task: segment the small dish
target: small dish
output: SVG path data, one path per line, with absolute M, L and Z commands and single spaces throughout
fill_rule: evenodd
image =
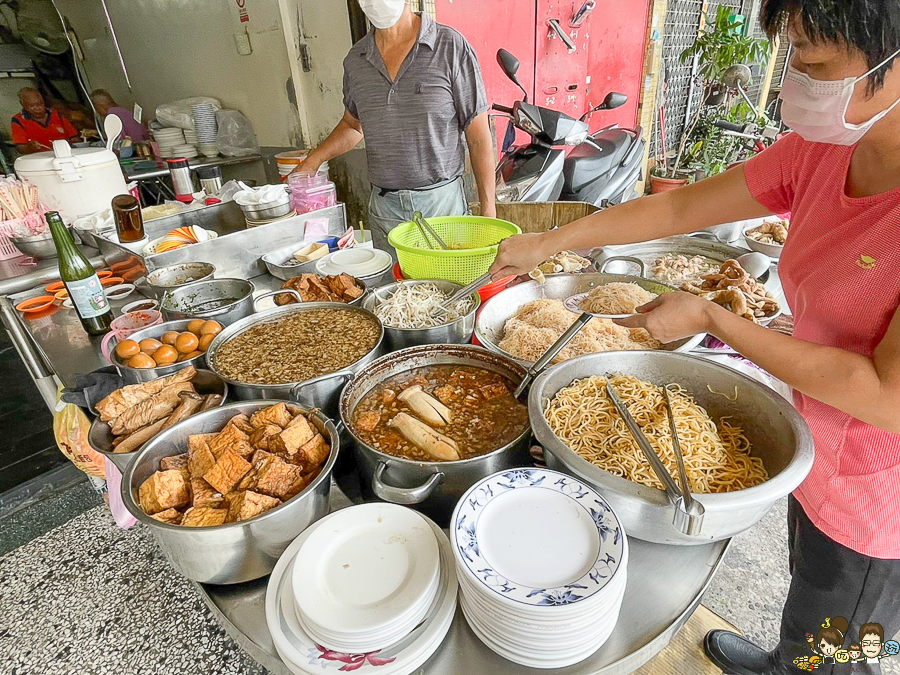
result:
M 61 304 L 69 298 L 68 290 L 64 289 L 55 293 L 54 292 L 54 297 L 57 304 Z
M 378 274 L 391 267 L 392 261 L 389 253 L 376 249 L 351 248 L 334 252 L 322 258 L 317 264 L 316 269 L 320 274 L 329 275 L 337 275 L 343 273 L 359 278 Z
M 61 281 L 56 281 L 44 287 L 44 290 L 48 293 L 53 294 L 65 289 L 65 284 Z
M 105 288 L 105 294 L 109 300 L 123 300 L 132 294 L 135 290 L 135 285 L 128 283 L 122 283 Z
M 42 311 L 52 306 L 56 303 L 56 299 L 54 296 L 46 295 L 42 295 L 24 300 L 16 305 L 16 309 L 23 313 L 34 313 Z
M 97 273 L 98 278 L 103 279 L 105 279 L 113 276 L 113 272 L 109 270 L 98 270 Z
M 74 309 L 71 299 L 67 299 L 62 302 L 62 306 L 67 309 Z
M 134 301 L 124 306 L 121 310 L 121 314 L 126 314 L 131 312 L 155 310 L 158 309 L 159 305 L 158 301 L 153 299 L 145 298 L 140 300 Z
M 101 285 L 105 289 L 117 285 L 125 283 L 123 277 L 112 276 L 101 280 Z

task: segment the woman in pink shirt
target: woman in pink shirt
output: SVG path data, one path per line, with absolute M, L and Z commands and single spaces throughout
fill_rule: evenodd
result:
M 770 653 L 731 632 L 713 631 L 705 639 L 706 654 L 727 673 L 744 675 L 797 672 L 792 659 L 808 650 L 804 635 L 817 630 L 826 617 L 847 616 L 852 636 L 869 621 L 881 624 L 887 637 L 900 630 L 900 316 L 900 67 L 900 3 L 894 0 L 764 0 L 761 15 L 770 36 L 787 21 L 794 52 L 781 95 L 783 119 L 794 132 L 740 167 L 679 190 L 629 202 L 546 233 L 520 235 L 504 241 L 492 270 L 496 277 L 527 272 L 550 255 L 563 250 L 631 243 L 695 231 L 712 225 L 791 211 L 791 230 L 778 267 L 795 323 L 793 338 L 755 325 L 708 301 L 686 293 L 665 294 L 644 307 L 640 316 L 618 322 L 625 326 L 643 327 L 663 343 L 704 331 L 714 335 L 794 388 L 794 403 L 813 431 L 817 452 L 812 472 L 790 499 L 788 523 L 792 582 L 783 614 L 779 646 Z M 857 672 L 880 673 L 877 665 L 856 665 Z M 821 672 L 845 667 L 826 665 Z

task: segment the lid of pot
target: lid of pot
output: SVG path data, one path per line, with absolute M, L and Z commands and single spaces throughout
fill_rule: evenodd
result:
M 27 172 L 54 171 L 62 171 L 61 163 L 76 162 L 78 166 L 82 168 L 104 164 L 112 161 L 117 163 L 118 159 L 115 153 L 104 147 L 71 148 L 66 141 L 53 141 L 53 151 L 39 152 L 19 157 L 15 162 L 15 170 Z

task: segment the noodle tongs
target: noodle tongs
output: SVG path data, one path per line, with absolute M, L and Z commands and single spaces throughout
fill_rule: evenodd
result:
M 444 250 L 449 250 L 449 247 L 434 230 L 424 218 L 420 211 L 416 211 L 413 215 L 413 221 L 419 230 L 428 248 L 433 250 L 437 250 L 437 246 L 435 246 L 429 238 L 429 234 L 434 239 L 439 247 Z
M 667 496 L 675 508 L 673 521 L 674 525 L 681 533 L 694 536 L 699 534 L 705 513 L 705 507 L 692 497 L 675 424 L 675 419 L 670 400 L 668 385 L 664 386 L 663 390 L 670 430 L 672 435 L 673 449 L 677 462 L 682 489 L 679 488 L 645 435 L 617 394 L 613 385 L 607 380 L 606 389 L 608 396 L 624 421 L 632 436 L 644 454 L 659 479 L 663 483 Z
M 528 371 L 514 392 L 514 397 L 517 399 L 522 395 L 534 379 L 540 374 L 562 349 L 566 347 L 569 343 L 593 317 L 590 313 L 583 312 L 570 326 L 541 356 Z

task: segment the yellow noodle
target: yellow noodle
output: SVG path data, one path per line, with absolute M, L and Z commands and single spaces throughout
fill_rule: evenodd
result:
M 662 489 L 662 485 L 634 440 L 606 393 L 606 377 L 593 376 L 576 381 L 559 391 L 547 405 L 544 414 L 551 429 L 576 453 L 607 472 L 642 484 Z M 718 426 L 685 390 L 671 388 L 670 393 L 681 448 L 692 493 L 718 493 L 739 490 L 764 482 L 768 476 L 760 458 L 750 456 L 750 444 L 740 428 L 721 418 Z M 662 388 L 630 376 L 616 375 L 611 381 L 621 399 L 644 433 L 670 473 L 680 486 Z

